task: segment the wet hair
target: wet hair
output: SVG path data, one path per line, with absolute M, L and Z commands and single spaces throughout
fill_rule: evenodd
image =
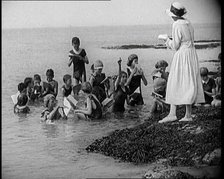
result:
M 34 76 L 34 80 L 42 81 L 41 80 L 41 78 L 39 74 L 35 74 Z
M 25 106 L 27 104 L 28 100 L 28 99 L 27 95 L 22 93 L 22 94 L 19 95 L 17 99 L 18 99 L 17 104 L 19 106 Z
M 200 70 L 200 75 L 203 76 L 207 76 L 208 74 L 208 69 L 205 67 L 201 67 Z
M 48 69 L 46 72 L 46 76 L 49 76 L 54 77 L 54 71 L 52 69 Z
M 72 44 L 80 44 L 80 41 L 78 37 L 73 37 L 72 40 Z
M 161 67 L 167 67 L 168 65 L 168 64 L 165 60 L 162 60 L 158 61 L 155 65 L 156 70 L 157 69 Z
M 26 85 L 25 84 L 21 82 L 21 83 L 18 84 L 18 91 L 21 92 L 25 89 L 26 89 Z
M 89 94 L 90 93 L 92 92 L 92 87 L 90 83 L 88 82 L 83 82 L 81 86 L 82 91 Z
M 71 80 L 71 75 L 67 74 L 63 76 L 63 82 L 66 83 L 70 78 Z
M 135 54 L 131 54 L 128 58 L 127 66 L 131 66 L 131 65 L 134 60 L 134 59 L 138 59 L 138 56 Z
M 24 79 L 24 83 L 26 87 L 26 89 L 31 82 L 32 84 L 33 79 L 31 77 L 27 77 Z
M 121 73 L 119 74 L 123 75 L 123 74 L 127 76 L 128 76 L 126 72 L 125 71 L 121 71 Z

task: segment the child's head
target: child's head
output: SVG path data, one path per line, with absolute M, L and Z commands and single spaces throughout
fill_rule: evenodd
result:
M 135 54 L 131 54 L 128 58 L 127 66 L 132 67 L 134 68 L 137 63 L 138 65 L 138 56 Z
M 83 82 L 81 86 L 82 91 L 85 93 L 90 94 L 92 91 L 92 87 L 90 83 L 88 82 Z
M 54 95 L 50 94 L 49 94 L 45 96 L 44 101 L 44 106 L 50 111 L 52 111 L 55 106 L 57 102 Z
M 18 86 L 18 91 L 21 93 L 26 93 L 26 85 L 23 83 L 19 83 Z
M 34 85 L 40 85 L 41 82 L 41 78 L 39 74 L 35 74 L 34 77 Z
M 73 37 L 72 40 L 72 46 L 77 50 L 79 50 L 80 42 L 79 38 L 77 37 Z
M 95 60 L 94 67 L 94 72 L 95 70 L 97 74 L 101 74 L 103 67 L 103 62 L 101 60 L 97 60 L 96 62 Z
M 72 82 L 72 80 L 71 75 L 67 74 L 63 76 L 63 81 L 67 86 L 71 86 Z
M 54 76 L 54 71 L 52 69 L 48 69 L 46 72 L 47 80 L 49 82 L 53 80 Z
M 29 88 L 33 87 L 33 79 L 31 77 L 27 77 L 24 79 L 24 83 L 27 89 L 28 86 Z
M 127 73 L 125 71 L 121 71 L 121 73 L 120 84 L 124 85 L 127 81 Z
M 204 79 L 204 81 L 208 79 L 208 69 L 205 67 L 201 67 L 200 70 L 200 74 L 203 81 Z
M 27 103 L 28 102 L 28 98 L 26 94 L 22 93 L 18 96 L 17 101 L 18 99 L 17 104 L 19 106 L 25 106 Z
M 158 69 L 159 69 L 165 72 L 166 68 L 168 65 L 168 64 L 165 60 L 161 60 L 159 61 L 155 64 L 155 68 Z

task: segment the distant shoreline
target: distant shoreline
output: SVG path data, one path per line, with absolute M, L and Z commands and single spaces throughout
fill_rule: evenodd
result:
M 144 44 L 138 45 L 140 44 L 130 44 L 128 45 L 114 46 L 100 47 L 103 49 L 138 49 L 136 48 L 141 49 L 149 48 L 160 49 L 166 49 L 167 47 L 166 48 L 165 44 L 148 45 Z M 193 42 L 195 42 L 195 48 L 198 49 L 215 48 L 219 46 L 221 46 L 221 40 L 198 40 Z

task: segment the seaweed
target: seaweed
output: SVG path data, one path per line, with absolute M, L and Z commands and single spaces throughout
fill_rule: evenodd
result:
M 191 122 L 176 122 L 159 124 L 158 120 L 167 115 L 167 112 L 157 116 L 137 126 L 120 130 L 116 130 L 109 135 L 95 141 L 85 149 L 89 152 L 96 152 L 127 162 L 131 162 L 136 164 L 143 163 L 155 162 L 156 160 L 166 158 L 169 165 L 174 166 L 193 166 L 202 164 L 202 158 L 209 152 L 221 147 L 221 108 L 210 108 L 198 107 L 193 109 L 193 114 L 195 114 L 194 120 Z M 184 117 L 185 109 L 182 105 L 177 110 L 177 114 L 178 118 Z

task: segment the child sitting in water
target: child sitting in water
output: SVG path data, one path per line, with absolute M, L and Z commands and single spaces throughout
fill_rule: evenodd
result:
M 42 94 L 42 93 L 41 78 L 39 74 L 35 74 L 34 77 L 34 81 L 33 92 L 31 96 L 31 100 L 35 101 L 36 100 L 40 98 Z
M 69 57 L 70 57 L 68 65 L 70 67 L 73 62 L 73 72 L 74 84 L 75 86 L 79 84 L 79 80 L 81 82 L 85 82 L 86 80 L 86 76 L 85 63 L 88 64 L 89 62 L 88 57 L 87 59 L 86 51 L 84 49 L 80 48 L 80 41 L 78 37 L 73 37 L 72 40 L 72 44 L 73 48 L 69 53 Z
M 100 102 L 101 104 L 105 98 L 106 100 L 106 94 L 105 87 L 103 82 L 104 82 L 106 78 L 105 73 L 102 73 L 103 66 L 103 62 L 101 60 L 97 60 L 94 64 L 94 72 L 95 73 L 91 74 L 90 81 L 89 81 L 92 87 L 92 93 L 97 97 Z
M 65 75 L 64 75 L 63 79 L 64 85 L 62 87 L 62 97 L 67 97 L 71 94 L 72 90 L 72 82 L 71 75 L 67 74 Z
M 58 82 L 52 78 L 54 78 L 54 71 L 52 69 L 48 69 L 46 72 L 47 80 L 47 82 L 44 82 L 43 85 L 43 90 L 42 97 L 46 96 L 48 94 L 53 94 L 55 97 L 56 99 L 58 92 Z
M 127 104 L 129 104 L 128 93 L 128 89 L 125 85 L 127 81 L 127 73 L 123 71 L 121 71 L 121 60 L 122 62 L 121 58 L 118 62 L 119 68 L 118 76 L 115 82 L 115 90 L 113 95 L 114 101 L 114 102 L 112 110 L 114 112 L 124 112 L 125 110 L 124 105 L 126 99 Z
M 216 84 L 214 79 L 209 77 L 208 76 L 208 72 L 209 72 L 207 68 L 205 67 L 201 67 L 200 69 L 200 73 L 202 80 L 203 88 L 204 92 L 205 102 L 203 105 L 206 107 L 210 106 L 212 101 L 213 101 L 213 96 L 217 95 L 216 94 Z
M 140 105 L 144 104 L 143 97 L 142 99 L 141 84 L 141 79 L 146 87 L 147 83 L 147 81 L 144 74 L 143 69 L 139 66 L 138 61 L 138 56 L 135 54 L 131 54 L 128 58 L 127 66 L 130 68 L 127 68 L 128 76 L 128 77 L 126 84 L 124 85 L 129 87 L 129 94 L 130 104 L 131 106 Z M 137 89 L 139 89 L 139 92 L 136 92 Z
M 102 116 L 102 111 L 101 104 L 97 98 L 93 93 L 92 95 L 92 87 L 90 83 L 88 82 L 83 82 L 82 85 L 81 90 L 87 95 L 86 102 L 86 108 L 82 109 L 77 109 L 73 111 L 78 115 L 79 118 L 84 119 L 89 119 L 87 118 L 94 119 L 100 119 Z
M 27 77 L 24 79 L 24 83 L 27 89 L 27 95 L 30 100 L 32 98 L 33 90 L 34 83 L 32 78 L 31 77 Z
M 166 86 L 167 82 L 163 77 L 162 79 L 162 74 L 160 70 L 154 70 L 152 74 L 153 82 L 153 86 L 154 90 L 152 94 L 153 98 L 153 102 L 150 110 L 150 114 L 149 117 L 151 117 L 155 112 L 159 111 L 163 111 L 163 110 L 165 106 L 165 102 Z
M 19 94 L 17 98 L 17 102 L 14 106 L 14 113 L 28 113 L 30 110 L 28 106 L 27 105 L 28 102 L 27 91 L 26 85 L 23 83 L 19 83 L 18 86 L 18 90 L 20 94 Z
M 51 123 L 55 120 L 62 119 L 67 119 L 67 117 L 64 112 L 63 107 L 59 107 L 61 106 L 57 105 L 57 101 L 54 95 L 52 94 L 47 94 L 44 99 L 44 105 L 46 109 L 44 109 L 44 110 L 41 114 L 41 118 L 44 118 L 40 121 L 46 121 L 46 123 Z

